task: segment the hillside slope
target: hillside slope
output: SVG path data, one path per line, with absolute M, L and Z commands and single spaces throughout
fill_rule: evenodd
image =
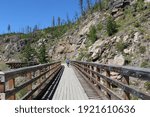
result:
M 67 57 L 73 60 L 90 61 L 108 64 L 129 65 L 143 67 L 150 67 L 150 12 L 150 8 L 149 4 L 144 4 L 140 10 L 137 3 L 131 2 L 126 2 L 126 0 L 122 0 L 118 1 L 114 1 L 109 4 L 109 8 L 100 10 L 95 5 L 91 11 L 87 11 L 85 15 L 80 17 L 77 21 L 69 26 L 65 25 L 53 28 L 49 28 L 41 30 L 39 30 L 29 34 L 16 34 L 0 35 L 0 62 L 17 61 L 22 61 L 22 51 L 29 41 L 32 47 L 37 51 L 43 42 L 46 46 L 46 47 L 49 58 L 50 61 L 54 61 L 59 60 L 64 61 Z M 117 30 L 113 35 L 108 35 L 107 29 L 108 19 L 110 17 L 116 22 L 117 26 Z M 33 56 L 34 60 L 38 61 L 37 56 Z
M 65 59 L 65 57 L 68 57 L 75 60 L 87 61 L 91 61 L 101 63 L 109 64 L 128 65 L 143 67 L 150 67 L 150 11 L 150 7 L 145 5 L 144 9 L 140 10 L 134 10 L 136 9 L 134 4 L 128 5 L 127 6 L 123 4 L 116 8 L 115 4 L 111 9 L 104 11 L 97 11 L 91 14 L 90 12 L 80 19 L 80 21 L 75 24 L 73 29 L 66 33 L 63 37 L 54 47 L 50 49 L 49 54 L 52 58 L 54 60 L 58 59 L 61 60 Z M 113 36 L 108 36 L 106 28 L 107 23 L 107 19 L 110 15 L 111 16 L 113 17 L 118 27 L 118 32 L 112 35 Z M 92 29 L 93 26 L 96 30 L 96 34 L 94 42 L 91 42 L 90 37 Z

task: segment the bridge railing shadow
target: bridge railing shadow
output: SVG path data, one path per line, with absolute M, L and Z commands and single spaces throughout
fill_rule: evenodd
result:
M 81 74 L 93 84 L 91 85 L 93 85 L 98 88 L 98 90 L 104 93 L 108 99 L 128 100 L 133 99 L 138 99 L 149 100 L 150 98 L 150 93 L 146 93 L 146 91 L 142 92 L 144 91 L 139 90 L 139 88 L 135 86 L 133 86 L 131 80 L 133 80 L 150 81 L 150 69 L 142 68 L 131 67 L 112 65 L 101 64 L 95 63 L 83 62 L 75 61 L 71 61 L 71 63 L 78 71 Z
M 43 64 L 34 66 L 19 68 L 20 69 L 15 69 L 8 71 L 2 72 L 1 70 L 0 75 L 0 100 L 9 100 L 24 99 L 24 100 L 28 99 L 32 99 L 38 95 L 45 86 L 46 84 L 46 82 L 48 82 L 53 79 L 56 74 L 58 73 L 62 66 L 61 67 L 61 62 L 55 62 L 53 63 Z

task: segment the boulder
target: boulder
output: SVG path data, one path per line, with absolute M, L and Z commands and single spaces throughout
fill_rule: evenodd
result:
M 60 46 L 57 47 L 55 51 L 56 54 L 62 54 L 64 52 L 65 48 L 65 47 L 60 45 Z
M 114 64 L 118 65 L 122 65 L 121 66 L 125 64 L 125 59 L 123 55 L 122 54 L 120 55 L 116 55 L 114 58 Z
M 125 14 L 121 11 L 118 12 L 112 16 L 115 18 L 117 18 L 124 15 Z
M 88 24 L 84 25 L 84 28 L 83 26 L 79 34 L 80 35 L 84 35 L 89 33 L 89 30 L 91 26 L 95 25 L 96 22 L 94 21 L 90 21 Z
M 134 34 L 134 41 L 133 39 L 134 43 L 138 43 L 139 42 L 139 38 L 140 34 L 141 33 L 137 32 Z
M 97 60 L 99 57 L 99 48 L 97 48 L 94 52 L 91 57 L 93 61 L 94 59 L 94 61 Z
M 68 45 L 66 48 L 66 53 L 70 53 L 75 51 L 76 47 L 76 45 L 74 44 L 72 45 Z
M 111 65 L 115 64 L 114 59 L 108 59 L 108 63 L 107 64 Z
M 88 53 L 90 54 L 94 53 L 96 49 L 102 49 L 100 48 L 104 45 L 105 41 L 99 40 L 98 40 L 90 47 L 89 48 Z
M 128 38 L 129 40 L 129 35 L 127 35 L 123 37 L 123 42 L 127 42 Z
M 48 56 L 51 57 L 53 56 L 54 48 L 54 46 L 48 50 Z
M 7 44 L 4 50 L 5 51 L 9 51 L 11 49 L 12 45 L 13 44 Z
M 81 45 L 84 40 L 86 40 L 86 38 L 85 37 L 81 37 L 78 42 L 77 45 Z

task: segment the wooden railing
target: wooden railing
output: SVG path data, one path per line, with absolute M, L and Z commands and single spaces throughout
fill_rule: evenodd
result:
M 9 71 L 4 72 L 0 72 L 0 100 L 8 100 L 25 99 L 32 99 L 37 96 L 49 81 L 54 78 L 54 77 L 59 71 L 62 68 L 61 63 L 62 62 L 55 62 L 53 63 L 45 64 L 28 67 L 25 67 Z
M 132 79 L 144 81 L 150 81 L 150 69 L 141 68 L 129 67 L 121 66 L 109 65 L 93 63 L 84 62 L 72 61 L 71 63 L 78 71 L 79 72 L 95 86 L 97 87 L 99 91 L 103 92 L 107 97 L 109 99 L 121 99 L 126 100 L 133 99 L 134 96 L 136 100 L 137 99 L 150 100 L 150 94 L 148 93 L 144 93 L 145 91 L 144 92 L 139 90 L 138 87 L 133 86 L 131 82 L 131 78 Z M 117 76 L 121 77 L 118 79 L 112 78 L 112 74 L 117 74 L 116 78 Z M 115 89 L 120 89 L 116 91 Z
M 36 62 L 30 62 L 26 63 L 22 62 L 6 62 L 6 66 L 7 64 L 10 68 L 11 69 L 15 69 L 23 67 L 32 66 L 39 64 Z

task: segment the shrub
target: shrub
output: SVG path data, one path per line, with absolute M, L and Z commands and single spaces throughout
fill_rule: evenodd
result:
M 136 10 L 139 11 L 144 10 L 144 3 L 145 5 L 144 0 L 137 0 L 137 5 Z
M 146 52 L 146 47 L 144 46 L 140 46 L 139 48 L 139 52 L 142 54 Z
M 144 88 L 145 86 L 146 90 L 150 90 L 150 82 L 148 81 L 144 83 Z
M 112 17 L 108 17 L 107 20 L 107 25 L 106 23 L 107 27 L 107 32 L 109 36 L 111 36 L 117 32 L 118 30 L 117 29 L 117 25 L 115 21 L 114 21 Z
M 43 64 L 43 63 L 47 63 L 48 62 L 47 57 L 48 56 L 46 52 L 46 47 L 44 43 L 43 43 L 40 48 L 38 58 L 39 58 L 39 62 Z
M 137 20 L 134 24 L 134 27 L 138 27 L 137 28 L 141 26 L 139 22 Z
M 142 62 L 140 66 L 145 68 L 149 68 L 150 66 L 149 62 L 145 61 L 143 62 Z
M 109 8 L 109 0 L 100 0 L 97 2 L 96 3 L 93 7 L 93 10 L 96 11 L 101 10 L 105 10 Z
M 81 61 L 84 57 L 85 58 L 88 60 L 86 61 L 90 61 L 90 57 L 87 52 L 87 49 L 81 49 L 78 56 L 77 60 Z
M 122 42 L 122 40 L 120 41 L 116 44 L 116 49 L 120 52 L 124 52 L 122 51 L 128 47 L 127 43 Z
M 101 22 L 97 25 L 97 28 L 100 32 L 103 28 L 103 26 Z
M 96 31 L 95 25 L 94 27 L 93 25 L 90 29 L 88 36 L 88 38 L 92 44 L 97 40 Z
M 125 61 L 126 65 L 130 64 L 132 61 L 131 55 L 125 55 Z
M 31 47 L 31 43 L 29 41 L 27 44 L 21 52 L 22 56 L 22 58 L 21 58 L 23 62 L 27 62 L 34 61 L 34 58 L 36 55 L 37 54 L 34 48 Z

